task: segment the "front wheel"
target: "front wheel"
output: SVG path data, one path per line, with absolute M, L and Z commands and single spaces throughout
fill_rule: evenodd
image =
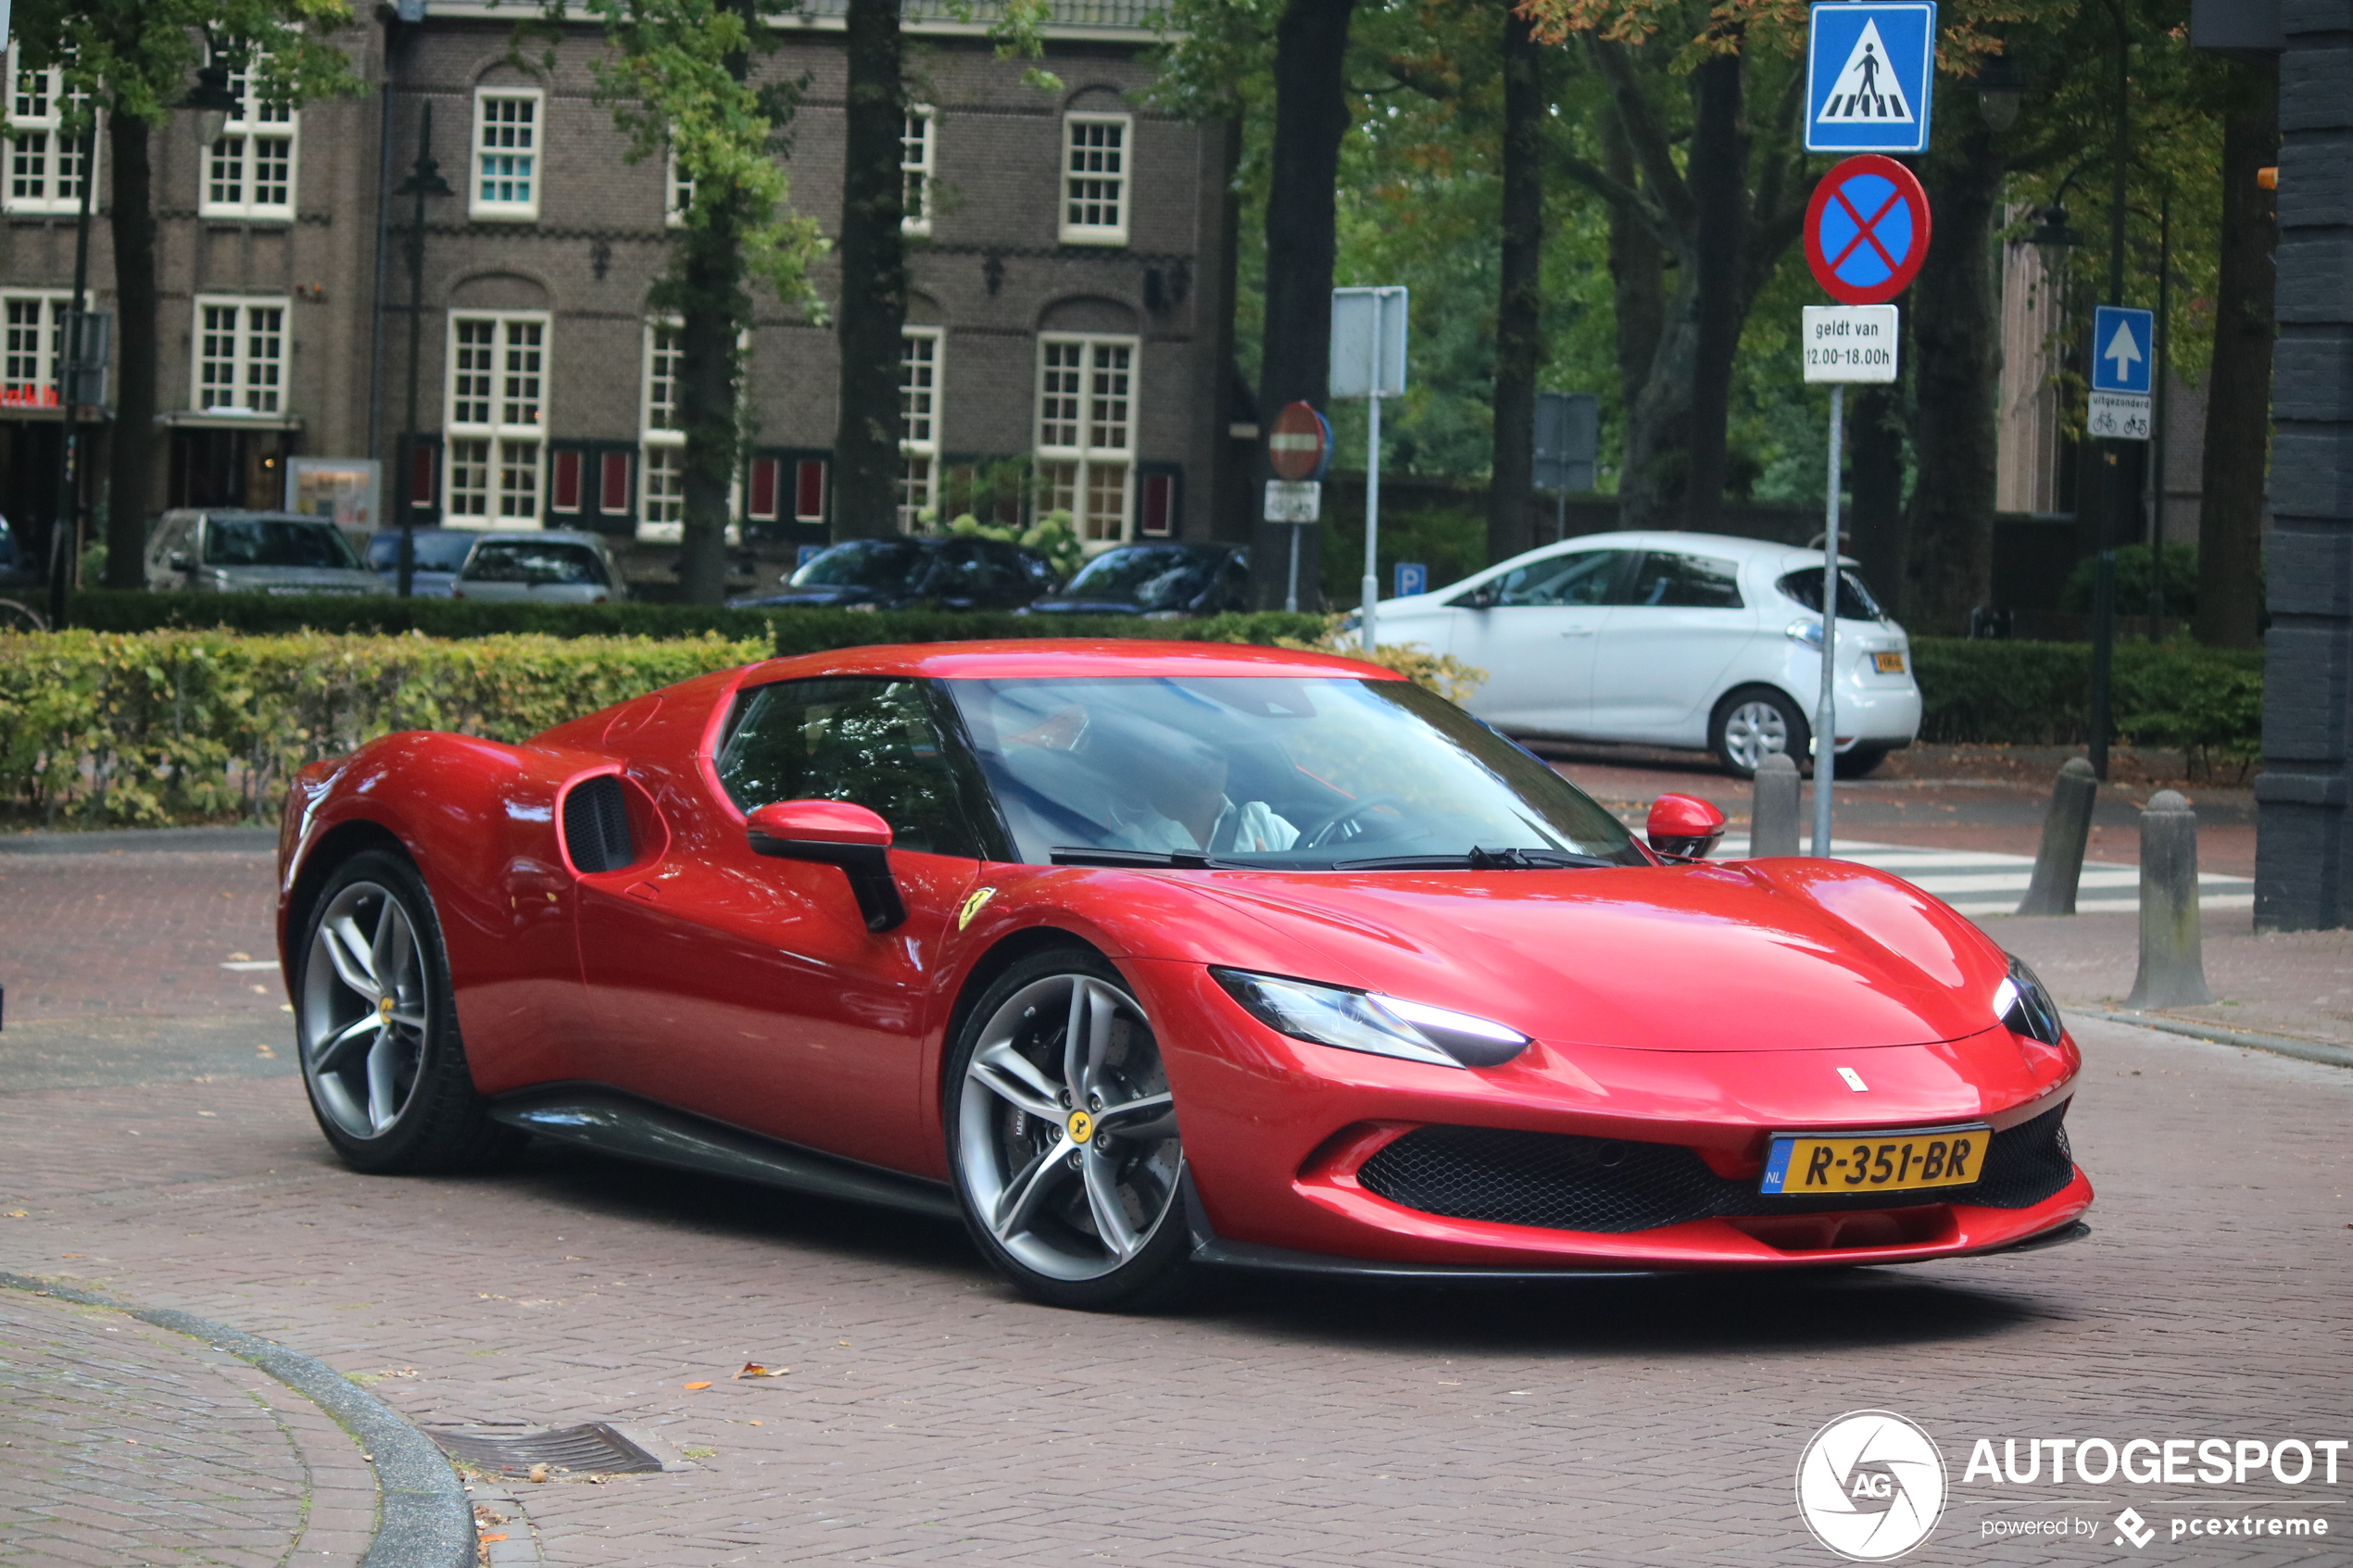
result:
M 950 1062 L 944 1108 L 952 1178 L 972 1235 L 985 1256 L 1026 1295 L 1050 1305 L 1092 1310 L 1136 1309 L 1166 1302 L 1189 1282 L 1189 1237 L 1179 1197 L 1184 1160 L 1166 1072 L 1151 1024 L 1117 971 L 1098 953 L 1072 946 L 1025 958 L 991 985 L 970 1012 Z
M 1776 753 L 1788 754 L 1803 771 L 1806 768 L 1810 743 L 1810 727 L 1795 701 L 1776 688 L 1754 686 L 1737 689 L 1719 701 L 1710 721 L 1708 742 L 1720 765 L 1736 778 L 1752 778 L 1767 756 Z

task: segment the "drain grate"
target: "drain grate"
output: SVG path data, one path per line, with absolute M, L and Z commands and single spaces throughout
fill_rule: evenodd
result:
M 657 1473 L 663 1468 L 661 1461 L 605 1424 L 598 1423 L 508 1437 L 434 1432 L 428 1434 L 446 1453 L 479 1470 L 510 1475 L 525 1475 L 535 1465 L 547 1464 L 550 1470 L 598 1474 Z

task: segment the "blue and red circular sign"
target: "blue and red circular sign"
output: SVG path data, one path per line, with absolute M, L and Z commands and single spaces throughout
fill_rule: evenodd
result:
M 1926 194 L 1909 169 L 1894 159 L 1876 154 L 1845 158 L 1822 178 L 1812 195 L 1803 229 L 1806 260 L 1818 284 L 1836 300 L 1848 305 L 1871 305 L 1894 300 L 1911 282 L 1925 257 L 1931 236 L 1931 213 Z

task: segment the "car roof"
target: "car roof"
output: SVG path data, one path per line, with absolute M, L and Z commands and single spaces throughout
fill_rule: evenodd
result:
M 213 520 L 264 521 L 301 523 L 324 527 L 338 527 L 333 519 L 305 513 L 237 508 L 190 508 L 175 509 L 163 515 L 167 517 L 176 516 L 201 517 Z
M 1004 640 L 861 646 L 764 661 L 744 670 L 742 685 L 832 675 L 870 675 L 938 679 L 1173 678 L 1228 677 L 1403 680 L 1399 672 L 1342 657 L 1251 645 L 1125 639 L 1008 639 Z
M 461 529 L 448 529 L 449 533 L 472 533 L 478 542 L 518 543 L 538 543 L 554 542 L 582 544 L 601 547 L 606 543 L 602 535 L 584 531 L 567 530 L 527 530 L 518 529 L 476 531 Z

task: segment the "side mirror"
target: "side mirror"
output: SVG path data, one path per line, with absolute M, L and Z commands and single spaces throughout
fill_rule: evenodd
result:
M 1726 820 L 1722 812 L 1706 799 L 1667 793 L 1657 797 L 1648 816 L 1645 834 L 1652 849 L 1672 859 L 1696 860 L 1705 859 L 1715 848 L 1725 830 Z
M 183 572 L 192 570 L 191 557 L 184 551 L 173 551 L 167 557 L 167 566 L 171 571 Z
M 1479 610 L 1486 610 L 1494 608 L 1500 596 L 1494 583 L 1491 582 L 1481 584 L 1471 592 L 1462 602 L 1468 608 Z
M 869 809 L 838 800 L 805 799 L 773 803 L 752 811 L 748 822 L 749 847 L 759 855 L 834 865 L 843 870 L 868 930 L 880 934 L 904 923 L 908 915 L 887 857 L 893 833 L 887 822 Z

